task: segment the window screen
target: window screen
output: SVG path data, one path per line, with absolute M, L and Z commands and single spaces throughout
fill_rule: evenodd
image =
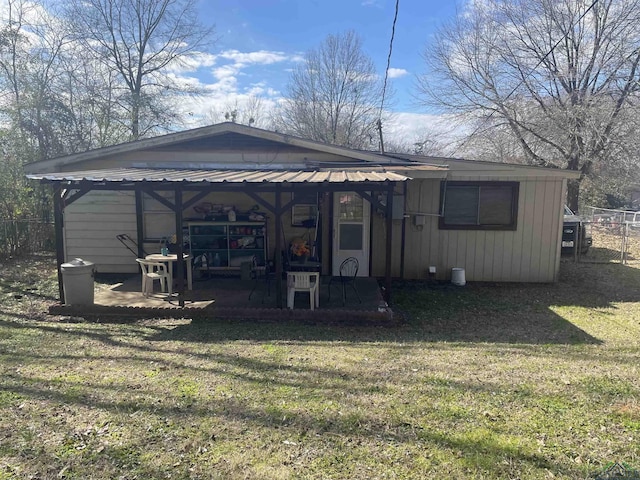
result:
M 440 219 L 440 228 L 449 229 L 516 230 L 517 208 L 519 186 L 518 182 L 443 182 L 441 188 L 441 200 L 443 204 L 444 215 Z

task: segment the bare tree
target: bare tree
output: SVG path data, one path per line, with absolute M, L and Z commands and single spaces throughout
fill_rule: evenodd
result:
M 640 54 L 640 0 L 484 0 L 470 3 L 467 9 L 437 34 L 435 43 L 426 50 L 425 57 L 432 72 L 420 78 L 419 89 L 425 103 L 483 122 L 478 132 L 504 127 L 516 141 L 524 158 L 529 164 L 550 165 L 581 172 L 583 178 L 602 170 L 598 165 L 616 162 L 617 145 L 625 134 L 624 121 L 626 111 L 637 107 Z M 577 209 L 581 181 L 569 182 L 568 201 L 572 208 Z
M 120 105 L 129 112 L 129 127 L 132 140 L 144 136 L 159 128 L 165 128 L 178 116 L 177 109 L 167 97 L 188 93 L 197 93 L 187 85 L 178 83 L 168 74 L 170 69 L 176 69 L 201 49 L 208 46 L 213 34 L 213 28 L 204 26 L 198 19 L 195 0 L 70 0 L 69 17 L 74 19 L 77 26 L 79 40 L 112 70 L 117 73 L 124 84 L 125 94 L 118 99 Z
M 76 140 L 73 146 L 73 151 L 82 151 L 92 148 L 98 148 L 121 142 L 129 138 L 130 134 L 128 112 L 119 105 L 118 98 L 121 88 L 117 72 L 111 71 L 102 63 L 88 56 L 85 61 L 79 64 L 76 60 L 83 52 L 79 45 L 75 44 L 65 55 L 63 61 L 64 70 L 61 76 L 61 88 L 65 96 L 68 107 L 72 113 L 73 127 Z
M 270 126 L 265 104 L 261 97 L 253 95 L 235 99 L 219 107 L 210 109 L 206 116 L 207 122 L 212 124 L 224 122 L 229 122 L 236 123 L 263 128 L 267 128 Z
M 360 38 L 352 31 L 337 35 L 329 35 L 317 49 L 310 50 L 305 56 L 305 61 L 293 70 L 281 108 L 276 119 L 277 128 L 282 131 L 318 141 L 356 148 L 368 148 L 377 137 L 376 124 L 382 91 L 380 79 L 377 75 L 372 60 L 363 52 Z
M 4 96 L 0 111 L 4 117 L 3 128 L 10 128 L 16 140 L 16 146 L 23 151 L 15 158 L 21 158 L 25 161 L 32 161 L 67 152 L 69 145 L 69 134 L 70 113 L 65 103 L 65 99 L 57 87 L 61 69 L 61 61 L 65 47 L 70 40 L 64 28 L 56 28 L 60 25 L 49 25 L 54 21 L 39 3 L 20 0 L 8 0 L 0 33 L 0 90 Z
M 57 88 L 63 51 L 69 39 L 64 28 L 60 28 L 38 1 L 7 0 L 1 13 L 0 34 L 0 142 L 0 217 L 5 219 L 32 218 L 41 214 L 46 216 L 47 203 L 43 194 L 44 187 L 30 182 L 25 178 L 22 167 L 26 163 L 68 152 L 71 141 L 70 135 L 71 113 L 66 105 L 64 96 Z

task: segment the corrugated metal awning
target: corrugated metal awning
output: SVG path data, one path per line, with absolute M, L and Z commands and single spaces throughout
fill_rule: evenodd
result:
M 173 183 L 177 182 L 188 183 L 322 183 L 375 182 L 403 182 L 410 179 L 408 176 L 379 167 L 358 169 L 322 169 L 306 171 L 302 170 L 209 170 L 187 169 L 157 169 L 127 168 L 32 174 L 27 175 L 28 178 L 44 181 L 59 182 L 125 183 L 148 182 Z M 442 170 L 442 167 L 433 166 L 434 170 Z

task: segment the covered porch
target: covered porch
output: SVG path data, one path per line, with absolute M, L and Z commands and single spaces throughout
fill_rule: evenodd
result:
M 189 317 L 212 321 L 223 319 L 238 319 L 275 320 L 291 318 L 321 323 L 346 322 L 357 324 L 387 324 L 393 321 L 393 313 L 384 299 L 382 290 L 377 279 L 370 277 L 356 278 L 355 289 L 347 284 L 344 303 L 342 285 L 338 277 L 322 276 L 319 288 L 319 304 L 314 311 L 310 310 L 309 295 L 297 293 L 293 310 L 283 310 L 278 304 L 286 304 L 286 286 L 280 294 L 279 303 L 274 281 L 268 282 L 263 279 L 244 280 L 238 277 L 216 277 L 194 281 L 193 290 L 186 290 L 183 297 L 161 293 L 157 287 L 151 296 L 142 296 L 140 275 L 98 275 L 96 280 L 94 306 L 56 305 L 50 308 L 52 314 L 74 315 L 104 319 L 117 316 L 123 318 Z
M 64 210 L 75 201 L 93 191 L 133 192 L 135 196 L 137 231 L 138 258 L 144 258 L 145 231 L 142 210 L 142 195 L 152 198 L 171 211 L 174 218 L 177 258 L 190 253 L 188 243 L 184 237 L 185 211 L 212 195 L 244 194 L 267 212 L 269 220 L 273 226 L 270 233 L 268 257 L 273 259 L 270 293 L 264 294 L 259 287 L 249 301 L 250 284 L 241 285 L 238 279 L 212 279 L 207 287 L 188 290 L 185 279 L 185 264 L 177 261 L 175 293 L 170 302 L 149 300 L 141 301 L 139 275 L 110 290 L 109 296 L 96 296 L 96 308 L 112 308 L 117 305 L 124 307 L 168 309 L 182 308 L 197 309 L 214 308 L 219 312 L 225 309 L 282 309 L 286 307 L 286 295 L 285 266 L 280 252 L 286 252 L 289 245 L 284 237 L 283 215 L 299 202 L 311 194 L 327 198 L 337 192 L 350 191 L 357 195 L 386 219 L 385 237 L 376 239 L 386 245 L 384 263 L 383 290 L 378 289 L 378 281 L 370 276 L 358 277 L 358 284 L 370 286 L 371 293 L 366 303 L 372 312 L 388 307 L 391 297 L 391 273 L 392 217 L 395 186 L 401 185 L 409 178 L 379 165 L 366 168 L 343 167 L 304 171 L 280 170 L 190 170 L 129 168 L 110 170 L 66 172 L 30 176 L 53 185 L 56 227 L 58 265 L 61 303 L 64 303 L 63 280 L 59 266 L 66 261 L 64 243 Z M 345 309 L 339 287 L 335 286 L 330 299 L 327 287 L 331 275 L 337 275 L 331 264 L 332 256 L 337 247 L 332 244 L 331 226 L 326 231 L 328 258 L 321 259 L 321 274 L 330 276 L 323 277 L 320 290 L 320 309 Z M 203 292 L 224 292 L 228 294 L 208 298 Z M 358 305 L 349 305 L 350 310 L 364 310 Z M 329 205 L 328 219 L 333 218 L 333 211 Z M 302 306 L 302 294 L 295 304 Z M 172 193 L 172 199 L 167 199 L 166 192 Z M 370 253 L 367 262 L 371 263 Z

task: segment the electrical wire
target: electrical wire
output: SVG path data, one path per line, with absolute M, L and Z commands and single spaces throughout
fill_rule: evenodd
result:
M 384 107 L 388 77 L 389 72 L 395 34 L 395 29 L 397 21 L 399 9 L 399 0 L 396 0 L 395 7 L 395 11 L 394 18 L 392 24 L 392 28 L 386 67 L 385 72 L 383 85 L 381 102 L 378 120 L 377 125 L 379 131 L 380 141 L 380 145 L 381 153 L 384 153 L 384 147 L 382 129 L 382 115 Z

